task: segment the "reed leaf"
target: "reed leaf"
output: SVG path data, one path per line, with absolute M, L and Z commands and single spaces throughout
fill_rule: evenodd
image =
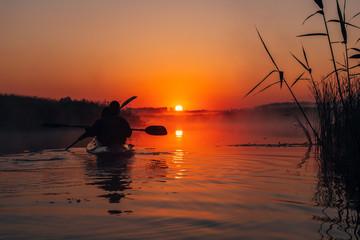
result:
M 345 25 L 350 26 L 355 28 L 360 29 L 360 27 L 350 23 L 346 22 L 344 22 Z M 330 22 L 334 22 L 338 23 L 342 22 L 336 19 L 332 19 L 332 20 L 327 21 Z
M 246 97 L 247 96 L 252 92 L 262 83 L 273 73 L 275 72 L 279 72 L 276 70 L 271 71 L 264 79 L 263 79 L 252 89 L 243 97 Z
M 280 89 L 282 89 L 282 85 L 284 81 L 284 72 L 283 71 L 279 71 L 280 85 Z
M 303 72 L 294 82 L 291 86 L 291 88 L 299 81 L 297 80 L 301 80 L 300 79 L 304 74 L 306 72 Z
M 338 0 L 336 1 L 337 5 L 337 10 L 340 23 L 342 36 L 343 36 L 344 42 L 346 45 L 347 41 L 347 33 L 344 20 L 341 11 Z M 345 12 L 345 9 L 344 10 Z
M 337 61 L 336 62 L 337 64 L 345 68 L 347 67 L 343 64 Z
M 303 66 L 304 69 L 305 67 L 305 71 L 306 69 L 309 73 L 309 68 L 303 63 L 293 54 L 290 52 L 293 57 Z
M 360 67 L 360 64 L 358 64 L 354 66 L 349 68 L 349 69 L 353 69 L 359 67 Z
M 318 14 L 324 15 L 322 14 L 324 14 L 323 10 L 320 10 L 312 14 L 305 19 L 302 24 L 304 25 L 305 22 L 312 17 Z
M 308 140 L 308 142 L 311 146 L 312 145 L 312 141 L 310 133 L 303 123 L 301 121 L 297 115 L 295 115 L 295 118 L 298 124 L 298 128 L 299 127 L 302 129 Z
M 331 44 L 335 44 L 342 43 L 342 44 L 346 42 L 343 41 L 334 41 L 336 42 L 331 42 Z
M 354 51 L 360 52 L 360 49 L 356 48 L 349 48 L 352 50 L 356 50 Z
M 259 32 L 257 28 L 256 27 L 257 32 L 264 47 L 272 61 L 275 66 L 278 72 L 279 71 L 280 71 L 272 56 L 269 51 Z
M 346 14 L 345 16 L 346 10 L 346 6 L 347 0 L 344 0 L 344 5 L 343 10 L 344 8 L 343 15 L 343 20 L 346 21 Z
M 323 9 L 323 4 L 322 0 L 314 0 L 314 1 L 319 7 L 319 8 Z
M 360 54 L 356 54 L 351 56 L 350 55 L 350 59 L 360 59 Z
M 316 36 L 327 36 L 327 34 L 325 33 L 312 33 L 308 34 L 299 35 L 296 37 L 301 37 Z
M 309 63 L 308 62 L 306 53 L 304 48 L 302 45 L 303 54 L 305 59 L 306 65 L 308 69 L 308 70 L 311 74 L 311 68 L 310 70 Z
M 340 68 L 342 69 L 337 69 L 335 72 L 335 70 L 331 72 L 326 76 L 321 80 L 324 81 L 329 77 L 336 72 L 342 71 L 346 71 L 346 69 L 344 68 Z
M 351 20 L 356 17 L 360 15 L 360 12 L 356 14 L 349 20 Z
M 264 91 L 272 86 L 276 85 L 277 84 L 281 82 L 279 81 L 276 82 L 271 84 L 266 87 L 257 93 L 254 95 L 256 95 Z

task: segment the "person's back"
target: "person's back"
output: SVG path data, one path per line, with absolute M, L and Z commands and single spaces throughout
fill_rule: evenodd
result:
M 116 101 L 110 102 L 110 107 L 104 109 L 101 119 L 97 120 L 91 129 L 88 129 L 89 136 L 96 136 L 101 144 L 108 146 L 118 144 L 126 144 L 126 139 L 130 137 L 132 133 L 130 126 L 126 119 L 125 119 L 119 115 L 120 109 L 120 104 Z
M 118 115 L 115 115 L 111 116 L 107 116 L 101 119 L 99 123 L 99 127 L 96 136 L 97 136 L 99 141 L 104 145 L 125 144 L 127 138 L 131 137 L 132 132 L 128 122 L 122 117 Z

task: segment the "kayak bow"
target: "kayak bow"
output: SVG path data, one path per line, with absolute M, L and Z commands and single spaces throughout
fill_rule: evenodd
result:
M 113 156 L 130 157 L 134 155 L 135 151 L 132 144 L 124 144 L 108 146 L 105 146 L 100 143 L 96 137 L 87 145 L 86 149 L 88 153 L 100 156 L 105 156 L 105 155 L 109 156 Z

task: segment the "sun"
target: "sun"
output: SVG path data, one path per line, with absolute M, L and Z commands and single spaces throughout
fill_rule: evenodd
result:
M 176 130 L 175 134 L 177 138 L 178 137 L 182 137 L 183 135 L 183 131 L 181 130 Z
M 175 107 L 175 111 L 182 111 L 183 109 L 184 108 L 180 105 L 178 105 Z

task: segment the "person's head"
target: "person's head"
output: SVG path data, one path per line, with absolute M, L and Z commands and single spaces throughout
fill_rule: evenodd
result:
M 120 112 L 120 105 L 118 101 L 112 101 L 109 106 L 110 112 L 113 115 L 118 115 Z

